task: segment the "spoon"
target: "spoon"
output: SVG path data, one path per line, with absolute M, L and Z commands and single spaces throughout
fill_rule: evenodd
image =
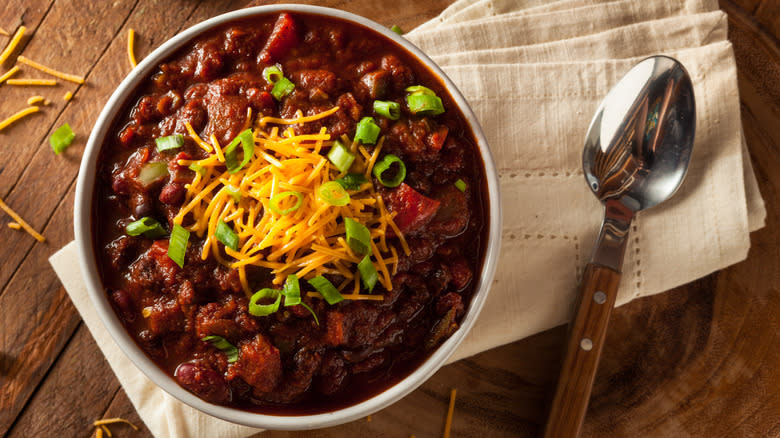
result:
M 598 109 L 589 127 L 583 151 L 583 170 L 590 189 L 605 206 L 605 215 L 595 249 L 583 275 L 578 302 L 569 329 L 566 354 L 544 434 L 544 438 L 577 437 L 582 426 L 604 341 L 610 314 L 616 300 L 623 259 L 632 219 L 638 211 L 655 206 L 672 196 L 683 180 L 691 157 L 695 130 L 695 105 L 692 83 L 684 67 L 672 57 L 654 56 L 644 60 L 631 69 L 607 95 Z

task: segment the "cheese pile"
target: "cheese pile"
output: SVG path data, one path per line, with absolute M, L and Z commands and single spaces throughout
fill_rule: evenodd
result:
M 341 141 L 359 157 L 351 168 L 363 170 L 367 181 L 356 190 L 349 190 L 350 202 L 343 206 L 330 205 L 318 195 L 320 186 L 343 176 L 321 152 L 334 144 L 324 126 L 317 134 L 297 135 L 291 125 L 307 123 L 324 118 L 338 111 L 338 106 L 305 118 L 299 111 L 293 119 L 261 117 L 253 125 L 254 151 L 249 163 L 233 174 L 226 169 L 224 150 L 214 135 L 206 142 L 188 125 L 189 136 L 210 155 L 202 160 L 179 160 L 177 164 L 198 170 L 192 182 L 185 186 L 187 190 L 185 200 L 173 222 L 205 239 L 200 257 L 205 260 L 212 255 L 222 265 L 238 270 L 242 286 L 249 296 L 252 292 L 247 280 L 246 267 L 252 265 L 270 269 L 274 276 L 273 284 L 281 285 L 290 273 L 306 279 L 325 274 L 341 275 L 345 280 L 336 287 L 341 292 L 353 284 L 352 294 L 344 294 L 344 299 L 381 299 L 381 296 L 360 294 L 360 278 L 356 266 L 362 258 L 352 250 L 345 240 L 344 218 L 351 218 L 366 226 L 370 232 L 373 264 L 378 274 L 378 281 L 387 291 L 392 289 L 391 275 L 397 270 L 398 251 L 387 239 L 388 230 L 392 229 L 406 255 L 410 249 L 381 198 L 371 183 L 371 172 L 382 148 L 381 138 L 371 154 L 361 145 L 343 137 Z M 220 220 L 229 225 L 238 236 L 238 251 L 219 244 L 215 234 Z M 284 205 L 282 211 L 270 207 L 272 198 L 284 192 L 297 194 L 280 201 Z M 247 116 L 246 128 L 252 125 L 251 109 Z M 301 206 L 295 208 L 299 198 Z

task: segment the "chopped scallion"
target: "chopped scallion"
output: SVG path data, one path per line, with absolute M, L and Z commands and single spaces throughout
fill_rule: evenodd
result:
M 314 318 L 315 322 L 319 327 L 319 323 L 317 315 L 307 304 L 301 301 L 299 304 L 309 311 L 312 315 Z
M 239 203 L 241 198 L 241 193 L 240 189 L 236 187 L 229 184 L 224 186 L 225 191 L 229 194 L 236 203 Z
M 367 290 L 371 293 L 377 282 L 378 278 L 378 274 L 373 264 L 370 259 L 370 255 L 366 255 L 361 261 L 358 265 L 358 270 L 360 274 L 360 278 L 363 285 Z
M 211 343 L 214 347 L 222 351 L 226 354 L 228 363 L 233 363 L 237 361 L 239 352 L 237 348 L 221 336 L 212 335 L 201 338 L 202 341 Z
M 53 150 L 57 154 L 62 153 L 72 142 L 75 137 L 75 134 L 67 122 L 53 132 L 49 140 L 51 146 Z
M 458 179 L 454 184 L 454 186 L 460 190 L 461 192 L 465 192 L 466 188 L 466 183 L 464 180 L 460 179 Z
M 373 103 L 373 108 L 376 113 L 385 117 L 391 120 L 398 120 L 400 117 L 400 104 L 396 102 L 392 101 L 387 101 L 375 100 Z
M 407 102 L 410 112 L 417 115 L 426 116 L 435 116 L 445 112 L 441 99 L 437 96 L 424 94 L 412 94 L 407 97 Z
M 178 266 L 183 268 L 188 240 L 191 232 L 176 223 L 172 230 L 169 241 L 168 255 Z
M 264 288 L 252 295 L 249 303 L 248 310 L 251 315 L 258 316 L 266 316 L 276 312 L 280 305 L 282 296 L 280 291 L 275 289 Z M 272 300 L 276 300 L 270 304 L 258 304 L 258 301 L 263 300 Z
M 417 94 L 430 95 L 434 96 L 436 95 L 434 91 L 427 87 L 419 85 L 413 85 L 415 86 L 410 86 L 405 89 L 405 91 L 411 94 Z
M 143 165 L 138 173 L 137 180 L 145 187 L 149 186 L 165 177 L 169 175 L 168 167 L 165 162 L 151 162 Z
M 247 164 L 252 159 L 254 151 L 254 138 L 251 130 L 247 129 L 236 136 L 224 150 L 225 162 L 227 169 L 230 173 L 236 173 Z M 243 151 L 243 159 L 239 164 L 238 160 L 238 150 L 237 150 L 239 143 L 242 147 Z
M 290 274 L 286 279 L 281 293 L 285 296 L 284 307 L 296 305 L 302 303 L 301 299 L 300 288 L 298 277 L 294 274 Z
M 349 151 L 344 144 L 337 140 L 335 141 L 328 154 L 328 158 L 335 167 L 341 172 L 346 172 L 355 160 L 355 154 Z
M 290 80 L 285 77 L 282 77 L 275 83 L 271 91 L 271 95 L 272 94 L 276 100 L 280 100 L 289 94 L 295 89 L 295 85 Z
M 234 251 L 238 251 L 238 236 L 233 229 L 229 226 L 223 221 L 219 220 L 215 231 L 215 235 L 218 241 L 222 243 L 227 247 Z
M 328 304 L 333 305 L 344 300 L 344 298 L 333 284 L 323 276 L 320 275 L 306 281 L 321 294 Z
M 269 84 L 274 84 L 284 77 L 283 73 L 279 65 L 274 65 L 265 68 L 262 73 L 263 76 Z
M 346 206 L 350 201 L 350 196 L 342 186 L 337 181 L 328 181 L 320 186 L 318 190 L 319 197 L 328 204 L 335 206 Z
M 380 160 L 376 163 L 373 169 L 373 174 L 383 186 L 392 188 L 399 186 L 404 181 L 406 174 L 406 169 L 405 165 L 401 159 L 395 155 L 391 154 L 387 154 Z M 390 170 L 393 164 L 397 164 L 397 170 L 393 177 L 386 176 L 385 173 Z
M 184 145 L 184 139 L 183 135 L 179 134 L 176 134 L 168 136 L 155 138 L 155 142 L 158 153 L 159 152 L 180 148 Z
M 270 201 L 269 206 L 272 211 L 282 216 L 289 214 L 299 209 L 303 202 L 303 196 L 301 193 L 293 191 L 285 191 L 287 192 L 282 192 L 274 196 Z M 295 197 L 296 201 L 295 204 L 288 208 L 282 210 L 281 204 L 285 199 L 290 197 Z
M 192 170 L 201 175 L 201 176 L 205 176 L 207 172 L 206 168 L 195 163 L 193 163 L 188 166 L 190 170 Z
M 159 222 L 150 217 L 144 217 L 131 223 L 126 226 L 126 233 L 131 236 L 137 236 L 142 235 L 148 238 L 155 239 L 164 236 L 166 232 Z
M 370 255 L 372 251 L 370 243 L 371 241 L 370 232 L 366 226 L 350 218 L 346 217 L 344 221 L 347 243 L 352 250 L 361 255 Z
M 366 178 L 363 174 L 357 173 L 349 173 L 343 177 L 335 180 L 338 183 L 346 190 L 358 190 L 363 184 L 367 182 Z
M 404 34 L 403 33 L 402 29 L 397 25 L 393 25 L 390 30 L 400 35 Z
M 359 141 L 363 144 L 375 144 L 380 132 L 380 128 L 374 121 L 373 117 L 363 117 L 357 124 L 354 140 Z

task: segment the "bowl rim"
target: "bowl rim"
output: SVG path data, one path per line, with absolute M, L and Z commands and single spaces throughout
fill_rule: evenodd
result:
M 122 81 L 110 97 L 95 122 L 82 157 L 77 181 L 74 208 L 74 231 L 81 270 L 89 296 L 104 325 L 123 352 L 139 370 L 159 387 L 180 401 L 204 413 L 235 423 L 253 427 L 277 430 L 305 430 L 337 425 L 364 417 L 385 407 L 404 397 L 430 378 L 446 361 L 468 334 L 485 303 L 496 270 L 501 240 L 501 210 L 498 175 L 486 138 L 476 117 L 464 97 L 439 66 L 408 40 L 386 27 L 364 17 L 338 9 L 298 4 L 277 4 L 246 8 L 219 15 L 198 23 L 169 39 L 147 56 Z M 91 221 L 93 195 L 96 178 L 97 159 L 103 142 L 114 119 L 132 92 L 163 60 L 203 33 L 231 21 L 283 11 L 314 14 L 350 21 L 368 28 L 393 41 L 414 56 L 441 80 L 465 118 L 474 136 L 484 164 L 488 195 L 488 239 L 484 261 L 478 284 L 460 328 L 417 368 L 403 379 L 367 400 L 330 412 L 314 414 L 287 416 L 257 413 L 210 403 L 183 388 L 157 366 L 137 345 L 122 325 L 109 302 L 101 281 L 93 249 Z

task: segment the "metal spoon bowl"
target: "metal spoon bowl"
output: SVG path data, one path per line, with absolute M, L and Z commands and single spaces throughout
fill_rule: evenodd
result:
M 571 323 L 567 350 L 544 436 L 552 438 L 577 436 L 583 422 L 605 337 L 610 313 L 616 299 L 622 264 L 631 221 L 636 212 L 657 205 L 672 196 L 684 179 L 692 153 L 695 130 L 695 103 L 692 84 L 686 69 L 672 57 L 656 56 L 643 60 L 629 71 L 603 100 L 590 125 L 583 150 L 583 168 L 589 188 L 605 206 L 605 216 L 596 247 L 584 273 L 577 308 Z

